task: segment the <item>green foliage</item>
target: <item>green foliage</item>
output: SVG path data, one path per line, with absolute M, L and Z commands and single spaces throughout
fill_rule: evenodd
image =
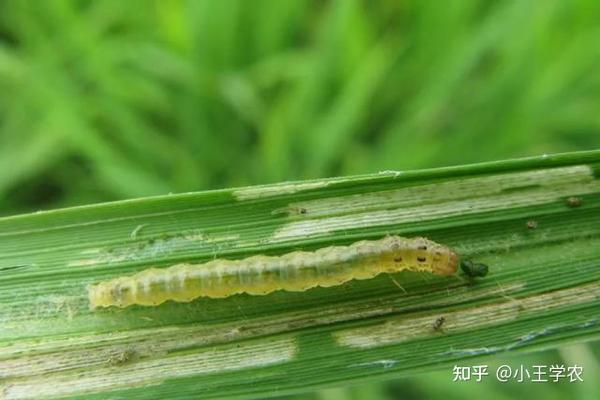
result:
M 596 109 L 600 99 L 600 83 L 598 50 L 600 6 L 597 1 L 455 1 L 442 6 L 433 1 L 234 1 L 133 0 L 123 1 L 11 0 L 0 3 L 0 204 L 2 214 L 158 194 L 386 170 L 439 166 L 519 156 L 600 147 L 600 128 Z
M 442 166 L 567 151 L 600 148 L 600 77 L 599 70 L 600 2 L 593 0 L 510 1 L 454 0 L 442 4 L 436 1 L 187 0 L 0 0 L 0 216 L 144 196 L 300 179 Z M 450 384 L 446 376 L 432 376 L 432 385 L 421 376 L 384 395 L 381 385 L 315 393 L 315 399 L 378 399 L 414 389 L 415 397 L 464 398 L 467 392 Z M 595 399 L 600 391 L 591 387 L 555 390 L 536 385 L 538 398 L 550 398 L 558 393 Z M 29 244 L 48 246 L 39 252 L 40 262 L 53 262 L 53 238 L 31 236 Z M 515 397 L 506 386 L 483 386 L 487 398 Z M 568 350 L 545 355 L 547 364 L 558 358 L 568 359 Z M 0 267 L 16 260 L 0 252 Z M 5 229 L 0 229 L 0 248 L 6 249 Z M 137 228 L 126 225 L 120 233 L 126 237 Z M 120 361 L 127 350 L 107 358 Z M 148 226 L 142 226 L 138 234 L 148 234 Z M 182 256 L 203 257 L 196 251 Z M 47 223 L 43 216 L 33 226 Z M 544 227 L 530 230 L 533 237 Z M 472 397 L 485 396 L 475 390 Z

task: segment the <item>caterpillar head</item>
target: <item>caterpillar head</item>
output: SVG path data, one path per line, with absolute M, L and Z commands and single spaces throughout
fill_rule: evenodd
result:
M 458 266 L 458 255 L 447 247 L 422 237 L 407 239 L 395 236 L 391 236 L 386 239 L 387 245 L 391 251 L 390 257 L 398 266 L 402 265 L 410 270 L 419 271 L 430 272 L 434 274 L 448 276 L 456 273 Z M 392 264 L 389 269 L 393 272 L 395 269 Z

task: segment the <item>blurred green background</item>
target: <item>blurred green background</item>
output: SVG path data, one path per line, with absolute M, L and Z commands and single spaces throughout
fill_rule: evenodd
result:
M 221 0 L 37 1 L 1 0 L 0 5 L 0 215 L 143 196 L 387 170 L 424 168 L 555 152 L 600 148 L 600 2 L 593 0 L 569 1 L 413 1 Z M 453 384 L 451 368 L 440 372 L 390 383 L 323 391 L 293 398 L 332 400 L 346 399 L 461 398 L 468 396 L 505 399 L 523 390 L 548 398 L 599 398 L 597 382 L 576 385 L 536 384 L 500 384 L 489 378 L 486 383 Z M 595 347 L 581 346 L 510 360 L 511 365 L 573 361 L 573 353 L 589 360 L 585 376 L 600 375 Z

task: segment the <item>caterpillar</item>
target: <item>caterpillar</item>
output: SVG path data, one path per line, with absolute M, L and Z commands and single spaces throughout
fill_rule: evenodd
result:
M 395 236 L 388 236 L 379 240 L 359 241 L 347 246 L 332 246 L 319 249 L 313 252 L 297 251 L 279 256 L 258 255 L 239 260 L 218 259 L 201 264 L 178 264 L 164 269 L 150 268 L 131 276 L 117 278 L 87 286 L 90 308 L 114 306 L 122 308 L 132 305 L 156 306 L 168 300 L 179 302 L 189 302 L 199 297 L 222 298 L 241 293 L 256 295 L 265 295 L 278 290 L 303 291 L 317 286 L 328 287 L 342 284 L 353 279 L 370 279 L 381 273 L 392 273 L 404 270 L 428 272 L 439 275 L 453 275 L 457 270 L 459 256 L 447 247 L 422 237 L 406 238 Z

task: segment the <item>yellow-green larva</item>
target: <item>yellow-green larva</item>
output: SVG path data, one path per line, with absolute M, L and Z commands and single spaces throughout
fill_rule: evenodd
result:
M 458 256 L 447 247 L 422 237 L 406 238 L 395 236 L 388 236 L 380 240 L 356 242 L 348 246 L 333 246 L 320 249 L 313 252 L 297 251 L 279 256 L 269 256 L 259 255 L 239 260 L 218 259 L 201 264 L 179 264 L 163 269 L 150 268 L 131 276 L 118 278 L 88 286 L 90 308 L 115 306 L 124 307 L 136 304 L 154 306 L 169 300 L 180 302 L 189 302 L 198 297 L 222 298 L 241 293 L 256 295 L 265 295 L 278 290 L 303 291 L 316 286 L 328 287 L 338 285 L 353 279 L 369 279 L 381 273 L 392 273 L 404 270 L 428 272 L 439 275 L 452 275 L 457 271 Z

